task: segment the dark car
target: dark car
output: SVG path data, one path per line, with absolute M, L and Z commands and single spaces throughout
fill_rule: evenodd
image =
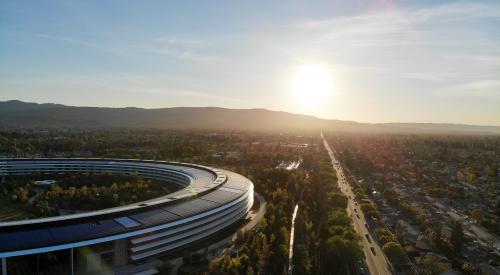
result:
M 371 243 L 372 242 L 370 236 L 367 234 L 365 234 L 365 236 L 368 242 Z

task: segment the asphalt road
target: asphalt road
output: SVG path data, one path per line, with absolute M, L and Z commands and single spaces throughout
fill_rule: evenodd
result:
M 244 232 L 251 230 L 258 224 L 265 214 L 267 209 L 267 202 L 263 196 L 256 192 L 254 192 L 254 194 L 255 198 L 259 200 L 259 208 L 258 210 L 251 219 L 251 221 L 249 222 L 243 227 L 240 230 Z
M 369 270 L 370 274 L 376 275 L 381 274 L 392 274 L 389 268 L 389 265 L 387 259 L 379 246 L 373 239 L 372 235 L 368 229 L 365 218 L 360 208 L 354 200 L 354 194 L 344 175 L 343 170 L 330 147 L 324 137 L 321 135 L 324 145 L 327 150 L 332 162 L 332 164 L 337 173 L 339 187 L 343 193 L 349 198 L 347 210 L 353 220 L 353 225 L 355 230 L 362 238 L 362 246 L 365 257 L 366 264 Z

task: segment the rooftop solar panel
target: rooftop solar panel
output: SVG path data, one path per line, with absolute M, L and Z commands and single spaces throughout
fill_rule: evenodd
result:
M 112 220 L 103 220 L 98 222 L 92 223 L 84 223 L 61 226 L 51 228 L 50 230 L 56 241 L 75 241 L 87 239 L 95 238 L 111 234 L 117 233 L 123 230 L 123 226 Z
M 224 183 L 224 187 L 231 188 L 231 189 L 235 189 L 243 191 L 247 189 L 248 188 L 248 184 L 245 182 L 233 182 L 231 181 L 225 184 Z
M 136 227 L 142 225 L 136 221 L 131 219 L 128 217 L 121 217 L 119 218 L 115 218 L 114 220 L 126 228 L 131 228 Z
M 161 209 L 156 209 L 154 210 L 130 215 L 130 217 L 144 224 L 149 225 L 153 225 L 165 223 L 176 220 L 180 218 L 180 216 L 174 214 Z
M 218 206 L 218 204 L 210 201 L 204 200 L 198 198 L 181 204 L 169 206 L 170 207 L 165 207 L 164 209 L 170 212 L 180 216 L 185 217 L 203 212 L 216 207 Z
M 221 191 L 220 188 L 215 191 L 208 193 L 201 197 L 205 200 L 216 202 L 223 204 L 233 200 L 239 197 L 241 195 L 231 192 L 229 192 L 222 190 Z
M 235 193 L 239 194 L 244 192 L 243 191 L 239 189 L 237 189 L 226 187 L 222 187 L 218 190 L 221 190 L 229 192 Z
M 36 229 L 34 230 L 29 230 L 13 232 L 5 233 L 0 234 L 0 246 L 2 249 L 2 251 L 6 251 L 17 250 L 39 246 L 48 243 L 52 243 L 53 239 L 48 229 Z

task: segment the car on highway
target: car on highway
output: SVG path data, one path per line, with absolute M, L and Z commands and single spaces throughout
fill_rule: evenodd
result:
M 357 213 L 356 216 L 359 220 L 360 218 L 360 217 Z
M 373 255 L 376 256 L 376 253 L 374 247 L 370 247 L 370 249 Z
M 365 236 L 368 242 L 371 243 L 372 242 L 370 236 L 367 234 L 365 234 Z

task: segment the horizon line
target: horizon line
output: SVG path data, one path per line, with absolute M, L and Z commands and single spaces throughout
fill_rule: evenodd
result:
M 469 124 L 465 123 L 443 122 L 401 122 L 403 121 L 397 122 L 394 121 L 390 122 L 366 122 L 351 120 L 344 120 L 336 118 L 329 118 L 321 117 L 314 115 L 305 114 L 301 113 L 295 113 L 287 111 L 281 110 L 275 110 L 261 107 L 243 108 L 234 108 L 215 106 L 181 106 L 159 107 L 149 107 L 127 106 L 98 106 L 76 105 L 71 105 L 62 103 L 48 102 L 31 102 L 18 99 L 8 99 L 6 100 L 0 100 L 0 102 L 18 102 L 30 104 L 35 104 L 42 105 L 47 104 L 60 105 L 68 107 L 87 108 L 99 108 L 118 109 L 137 108 L 135 109 L 154 110 L 168 109 L 179 108 L 215 108 L 231 110 L 263 110 L 273 112 L 280 112 L 295 115 L 299 115 L 306 116 L 318 119 L 333 121 L 350 122 L 355 123 L 376 125 L 393 124 L 416 124 L 439 125 L 471 126 L 486 127 L 500 127 L 500 124 L 496 125 Z

